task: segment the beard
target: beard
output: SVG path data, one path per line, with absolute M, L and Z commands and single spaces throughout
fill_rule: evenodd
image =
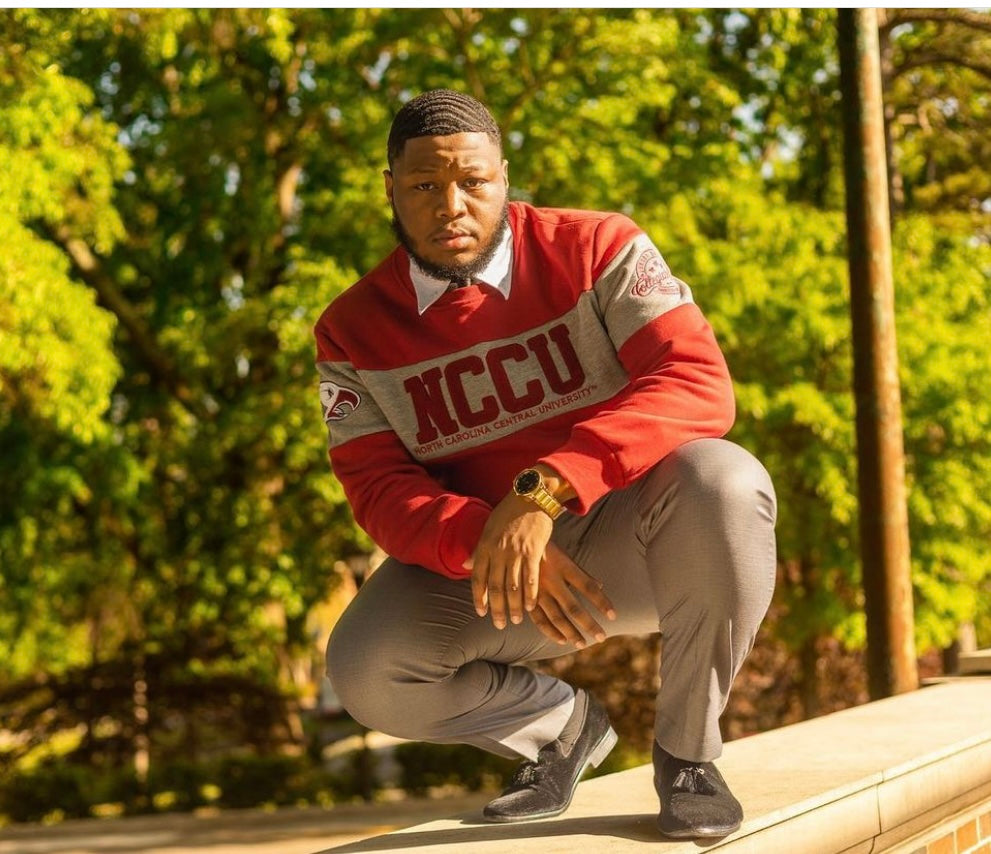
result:
M 412 239 L 403 226 L 393 205 L 392 229 L 398 241 L 424 272 L 436 278 L 448 280 L 460 284 L 470 284 L 475 277 L 488 266 L 498 250 L 508 225 L 508 198 L 504 204 L 498 223 L 488 242 L 484 244 L 475 258 L 462 264 L 438 264 L 430 261 L 415 251 Z

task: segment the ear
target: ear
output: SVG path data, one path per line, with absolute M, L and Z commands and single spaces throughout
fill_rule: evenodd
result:
M 385 184 L 385 190 L 388 201 L 392 204 L 393 202 L 393 188 L 394 184 L 393 180 L 393 176 L 390 170 L 386 169 L 383 173 Z
M 502 160 L 502 172 L 505 184 L 508 188 L 509 182 L 509 167 L 508 160 Z

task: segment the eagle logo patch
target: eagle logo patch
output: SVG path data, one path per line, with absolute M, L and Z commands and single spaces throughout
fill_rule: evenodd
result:
M 359 393 L 349 388 L 341 386 L 331 381 L 326 380 L 320 382 L 319 388 L 321 405 L 323 409 L 323 416 L 326 423 L 343 420 L 355 411 L 360 404 L 361 398 Z

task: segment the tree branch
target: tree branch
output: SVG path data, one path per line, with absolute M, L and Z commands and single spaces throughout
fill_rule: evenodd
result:
M 526 37 L 520 37 L 520 44 L 521 56 L 525 56 L 527 80 L 528 85 L 524 87 L 508 108 L 502 111 L 500 127 L 504 132 L 512 126 L 517 113 L 523 109 L 527 103 L 534 99 L 540 87 L 538 76 L 534 71 L 526 45 Z M 556 45 L 549 59 L 544 66 L 545 71 L 560 62 L 564 67 L 568 67 L 569 61 L 573 55 L 577 39 L 572 39 Z M 547 76 L 545 81 L 558 78 Z M 540 25 L 547 23 L 542 20 Z
M 83 240 L 72 235 L 67 227 L 63 225 L 53 232 L 47 229 L 49 237 L 67 253 L 80 277 L 96 291 L 102 304 L 116 316 L 121 324 L 127 331 L 137 356 L 145 365 L 152 377 L 166 387 L 184 408 L 197 419 L 206 420 L 210 417 L 206 409 L 198 402 L 189 386 L 183 381 L 171 360 L 158 344 L 152 331 L 122 294 L 116 284 L 106 272 L 100 260 Z
M 293 215 L 295 206 L 296 192 L 303 168 L 301 162 L 295 161 L 282 171 L 276 180 L 277 188 L 278 209 L 283 225 L 287 224 Z
M 991 80 L 991 64 L 985 64 L 971 61 L 961 57 L 935 53 L 923 54 L 894 67 L 892 74 L 892 79 L 899 77 L 911 70 L 921 67 L 932 65 L 950 64 L 965 68 Z
M 920 22 L 953 23 L 963 26 L 991 33 L 991 15 L 962 9 L 898 9 L 888 10 L 888 18 L 878 29 L 886 32 L 903 23 Z
M 482 13 L 469 8 L 464 8 L 460 17 L 451 9 L 443 9 L 443 14 L 455 35 L 457 44 L 465 61 L 465 75 L 474 96 L 484 104 L 487 100 L 484 85 L 476 63 L 471 52 L 470 35 L 482 19 Z

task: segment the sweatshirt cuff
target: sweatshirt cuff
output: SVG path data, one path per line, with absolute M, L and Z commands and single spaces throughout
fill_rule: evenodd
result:
M 492 509 L 484 502 L 478 499 L 471 499 L 450 518 L 446 521 L 439 545 L 440 573 L 452 579 L 462 579 L 470 577 L 471 571 L 462 565 L 471 556 L 481 536 L 482 530 L 487 521 Z
M 575 491 L 577 497 L 566 503 L 570 510 L 584 516 L 597 500 L 609 492 L 623 485 L 622 471 L 611 448 L 591 434 L 573 433 L 571 439 L 558 450 L 541 458 L 538 462 L 547 465 L 559 473 Z

